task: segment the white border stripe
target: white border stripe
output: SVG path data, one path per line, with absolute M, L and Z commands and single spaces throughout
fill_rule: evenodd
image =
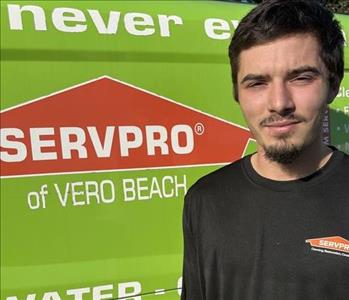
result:
M 165 292 L 165 289 L 157 289 L 153 292 L 155 292 L 155 295 L 161 295 L 165 294 L 166 290 Z
M 189 165 L 168 166 L 154 167 L 130 168 L 126 169 L 94 170 L 89 170 L 70 172 L 66 172 L 46 173 L 32 174 L 16 175 L 4 176 L 0 176 L 1 179 L 13 178 L 32 177 L 46 176 L 57 175 L 66 175 L 79 174 L 92 173 L 90 174 L 97 173 L 106 173 L 115 172 L 136 171 L 145 171 L 147 170 L 166 169 L 189 168 L 194 167 L 200 167 L 219 166 L 223 166 L 231 163 L 233 161 L 228 161 L 230 162 L 212 163 L 205 164 Z
M 107 75 L 104 75 L 87 81 L 56 92 L 37 98 L 3 110 L 0 113 L 6 112 L 12 110 L 28 105 L 55 95 L 69 91 L 78 87 L 80 87 L 96 81 L 106 78 L 133 88 L 151 95 L 158 97 L 162 99 L 183 107 L 210 117 L 231 125 L 238 127 L 247 131 L 249 131 L 249 129 L 245 127 L 238 124 L 233 123 L 226 120 L 209 114 L 181 103 L 175 101 L 171 99 L 146 90 L 135 86 L 131 84 L 122 81 L 111 77 Z
M 1 113 L 16 109 L 22 107 L 36 102 L 47 98 L 49 97 L 63 93 L 67 91 L 69 91 L 78 87 L 83 86 L 96 81 L 105 77 L 106 76 L 102 76 L 95 79 L 89 80 L 85 82 L 71 86 L 71 87 L 63 89 L 41 97 L 30 100 L 27 101 L 27 102 L 16 105 L 9 108 L 7 108 L 1 111 L 0 112 Z
M 243 151 L 243 153 L 241 157 L 245 156 L 246 152 L 250 142 L 256 142 L 256 140 L 252 138 L 249 138 L 247 142 Z

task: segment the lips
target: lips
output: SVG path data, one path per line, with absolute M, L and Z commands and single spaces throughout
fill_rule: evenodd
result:
M 292 120 L 287 120 L 283 121 L 279 121 L 264 125 L 267 127 L 277 128 L 280 127 L 285 127 L 296 124 L 300 123 L 300 121 Z
M 267 127 L 269 131 L 272 135 L 280 135 L 287 134 L 291 133 L 300 122 L 301 121 L 291 120 L 287 120 L 283 121 L 279 121 L 268 124 L 265 125 L 266 129 Z

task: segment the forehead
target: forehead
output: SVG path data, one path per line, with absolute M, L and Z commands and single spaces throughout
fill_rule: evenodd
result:
M 295 34 L 283 37 L 261 45 L 254 46 L 241 52 L 239 59 L 239 64 L 238 79 L 248 74 L 259 74 L 275 76 L 281 76 L 292 70 L 305 66 L 310 66 L 318 68 L 322 72 L 325 68 L 320 56 L 320 46 L 317 39 L 311 34 Z

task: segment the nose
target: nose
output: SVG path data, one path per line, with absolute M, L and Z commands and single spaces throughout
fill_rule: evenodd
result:
M 292 94 L 287 86 L 287 83 L 281 81 L 279 82 L 273 82 L 272 84 L 272 88 L 268 91 L 270 91 L 268 104 L 268 108 L 269 112 L 274 113 L 276 113 L 282 116 L 284 116 L 294 112 L 295 108 L 295 106 L 294 102 L 292 98 Z

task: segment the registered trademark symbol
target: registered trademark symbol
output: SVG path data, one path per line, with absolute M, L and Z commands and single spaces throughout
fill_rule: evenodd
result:
M 201 123 L 196 123 L 194 129 L 196 134 L 198 135 L 202 135 L 204 133 L 205 129 L 203 124 Z

